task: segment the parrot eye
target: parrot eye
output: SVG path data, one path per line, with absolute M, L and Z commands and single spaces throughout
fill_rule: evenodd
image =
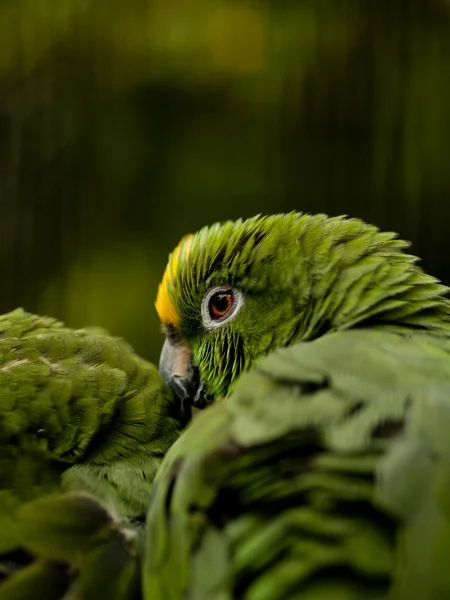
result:
M 209 291 L 204 298 L 202 305 L 202 313 L 203 323 L 205 327 L 210 328 L 216 327 L 221 325 L 237 314 L 238 309 L 243 305 L 243 298 L 242 293 L 234 289 L 217 287 Z
M 209 309 L 210 315 L 212 319 L 218 319 L 224 317 L 229 311 L 233 305 L 233 295 L 231 291 L 229 292 L 219 292 L 213 295 L 209 302 Z

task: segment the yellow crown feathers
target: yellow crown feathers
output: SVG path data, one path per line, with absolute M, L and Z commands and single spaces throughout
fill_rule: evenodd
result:
M 157 297 L 155 303 L 156 310 L 161 322 L 165 325 L 172 325 L 177 326 L 180 322 L 180 317 L 177 313 L 174 305 L 170 298 L 168 288 L 168 284 L 174 281 L 177 272 L 181 250 L 183 250 L 184 258 L 188 256 L 194 235 L 190 234 L 183 237 L 169 258 L 168 263 L 161 282 L 158 289 Z

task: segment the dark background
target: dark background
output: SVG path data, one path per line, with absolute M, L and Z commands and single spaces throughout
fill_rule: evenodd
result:
M 262 213 L 296 210 L 358 216 L 411 240 L 426 269 L 449 284 L 450 152 L 450 2 L 446 0 L 253 0 L 0 0 L 0 312 L 19 307 L 61 318 L 74 327 L 97 324 L 127 338 L 139 352 L 156 361 L 162 341 L 153 302 L 168 255 L 181 236 L 213 221 Z

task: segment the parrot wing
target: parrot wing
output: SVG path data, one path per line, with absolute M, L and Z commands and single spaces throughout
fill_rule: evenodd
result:
M 144 522 L 153 479 L 165 453 L 178 436 L 183 425 L 172 393 L 161 377 L 156 367 L 139 357 L 126 342 L 100 330 L 70 329 L 53 319 L 30 314 L 20 309 L 0 317 L 0 598 L 30 598 L 29 590 L 36 586 L 36 597 L 49 598 L 44 591 L 46 584 L 58 591 L 59 582 L 66 589 L 75 572 L 80 572 L 76 598 L 92 597 L 94 590 L 105 587 L 104 598 L 115 598 L 100 578 L 110 571 L 110 583 L 121 571 L 120 562 L 134 573 L 134 547 L 127 532 L 130 526 L 139 527 Z M 99 566 L 109 562 L 111 567 L 103 572 Z
M 232 395 L 201 412 L 169 451 L 155 480 L 147 522 L 147 547 L 144 581 L 145 600 L 212 599 L 281 600 L 295 598 L 303 600 L 420 600 L 450 599 L 450 571 L 447 566 L 450 547 L 450 346 L 447 340 L 423 335 L 403 336 L 372 328 L 331 333 L 319 339 L 278 350 L 259 361 L 253 371 L 241 376 Z
M 29 600 L 33 598 L 41 598 L 47 600 L 139 600 L 141 596 L 140 567 L 139 556 L 134 532 L 120 525 L 106 508 L 94 497 L 84 493 L 71 492 L 47 495 L 21 505 L 15 515 L 15 534 L 20 546 L 9 554 L 3 554 L 0 566 L 0 597 L 4 600 Z

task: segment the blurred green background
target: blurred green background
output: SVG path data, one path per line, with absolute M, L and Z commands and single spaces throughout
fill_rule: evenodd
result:
M 61 318 L 74 327 L 97 324 L 127 338 L 139 352 L 156 361 L 162 341 L 153 302 L 168 255 L 181 236 L 213 221 L 292 209 L 358 216 L 414 241 L 413 252 L 422 256 L 425 268 L 449 283 L 450 151 L 450 2 L 446 0 L 95 0 L 0 0 L 0 229 L 1 312 L 20 306 Z

